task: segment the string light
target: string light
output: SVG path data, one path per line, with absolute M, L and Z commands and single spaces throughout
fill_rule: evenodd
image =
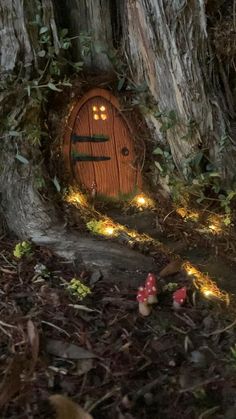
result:
M 135 196 L 130 203 L 131 206 L 135 206 L 139 208 L 154 208 L 155 206 L 154 201 L 150 198 L 144 194 L 139 194 Z
M 111 226 L 107 226 L 109 227 L 105 227 L 104 230 L 104 234 L 107 235 L 112 236 L 114 233 L 114 228 Z
M 87 205 L 87 201 L 85 197 L 81 192 L 77 190 L 72 190 L 74 189 L 70 188 L 69 192 L 66 197 L 66 201 L 69 203 L 82 205 L 83 206 Z
M 210 223 L 208 227 L 209 231 L 214 234 L 220 234 L 222 232 L 221 219 L 215 216 L 209 217 L 208 222 Z
M 227 305 L 230 303 L 229 294 L 224 291 L 220 290 L 216 283 L 207 275 L 204 274 L 197 269 L 188 262 L 184 262 L 182 266 L 182 268 L 187 274 L 192 276 L 194 277 L 193 282 L 197 289 L 207 298 L 213 297 L 219 300 L 224 301 Z
M 140 234 L 134 230 L 130 230 L 126 227 L 119 224 L 114 223 L 112 219 L 105 218 L 98 212 L 88 205 L 84 196 L 81 192 L 70 189 L 69 193 L 66 198 L 67 202 L 71 203 L 77 206 L 79 203 L 78 209 L 85 213 L 84 218 L 86 221 L 89 217 L 93 217 L 87 226 L 90 224 L 90 229 L 95 233 L 110 237 L 114 236 L 118 236 L 121 234 L 125 234 L 127 239 L 127 243 L 131 244 L 135 243 L 147 243 L 151 245 L 155 248 L 157 248 L 168 254 L 168 251 L 163 244 L 145 234 Z M 209 276 L 204 274 L 201 272 L 189 262 L 185 262 L 182 264 L 182 268 L 186 273 L 186 274 L 193 277 L 193 283 L 198 290 L 207 298 L 214 298 L 223 301 L 228 305 L 230 303 L 229 294 L 219 289 L 217 285 Z M 136 205 L 146 205 L 146 198 L 148 201 L 151 199 L 142 194 L 136 196 L 132 202 L 136 201 Z M 213 223 L 209 226 L 216 226 Z
M 192 211 L 187 209 L 183 207 L 181 207 L 176 209 L 176 213 L 186 220 L 195 221 L 195 222 L 199 220 L 199 213 L 196 211 Z
M 208 289 L 206 289 L 202 291 L 206 298 L 207 297 L 214 295 L 212 294 L 214 293 L 210 290 Z

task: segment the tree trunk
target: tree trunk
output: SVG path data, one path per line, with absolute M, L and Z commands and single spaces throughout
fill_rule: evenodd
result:
M 88 264 L 92 261 L 98 267 L 122 269 L 120 258 L 125 258 L 122 249 L 119 245 L 97 242 L 93 239 L 78 237 L 67 232 L 50 196 L 46 199 L 38 192 L 35 179 L 46 174 L 39 145 L 33 142 L 41 130 L 44 101 L 37 96 L 43 89 L 34 84 L 36 79 L 39 85 L 50 82 L 47 63 L 44 58 L 45 44 L 42 38 L 45 32 L 50 35 L 47 53 L 59 58 L 61 54 L 61 47 L 58 37 L 58 26 L 68 27 L 70 36 L 74 37 L 72 52 L 75 60 L 83 58 L 86 71 L 107 75 L 114 70 L 111 60 L 115 48 L 122 47 L 125 52 L 133 81 L 140 85 L 145 81 L 156 107 L 155 111 L 146 114 L 146 119 L 156 140 L 169 143 L 176 166 L 180 173 L 186 175 L 190 169 L 187 162 L 201 149 L 208 149 L 210 159 L 218 168 L 225 179 L 233 176 L 235 172 L 233 144 L 224 150 L 220 147 L 221 138 L 226 134 L 233 111 L 230 101 L 224 99 L 225 95 L 216 72 L 214 85 L 208 62 L 211 57 L 204 4 L 203 0 L 126 0 L 66 0 L 62 2 L 47 0 L 2 0 L 0 7 L 0 54 L 2 90 L 0 94 L 2 135 L 0 163 L 0 189 L 1 207 L 10 229 L 22 238 L 30 238 L 37 243 L 51 243 L 58 252 L 62 252 L 61 241 L 73 258 L 79 254 L 82 261 Z M 134 273 L 136 262 L 136 252 L 126 250 L 125 262 Z M 138 260 L 144 271 L 150 269 L 150 258 L 143 257 Z M 226 91 L 228 86 L 224 70 L 221 65 L 221 73 Z M 159 130 L 163 122 L 172 122 L 167 130 Z M 22 165 L 22 156 L 29 160 Z
M 38 146 L 32 144 L 32 130 L 40 126 L 41 109 L 35 98 L 29 98 L 27 94 L 27 84 L 31 87 L 31 81 L 40 65 L 37 52 L 43 49 L 38 40 L 38 32 L 45 27 L 49 28 L 55 54 L 59 54 L 59 44 L 53 8 L 51 0 L 42 0 L 39 7 L 39 1 L 22 2 L 18 0 L 10 1 L 6 0 L 1 3 L 0 15 L 1 25 L 4 29 L 0 34 L 2 77 L 3 86 L 8 88 L 3 90 L 0 98 L 1 108 L 1 117 L 3 130 L 2 137 L 0 162 L 1 170 L 0 176 L 1 208 L 9 227 L 18 237 L 23 239 L 30 238 L 33 242 L 50 246 L 60 255 L 83 264 L 91 269 L 98 269 L 104 274 L 112 273 L 121 277 L 125 270 L 129 270 L 131 277 L 137 273 L 137 268 L 141 267 L 139 274 L 147 272 L 154 267 L 151 258 L 139 254 L 137 264 L 137 252 L 130 250 L 124 250 L 120 245 L 77 235 L 66 231 L 64 220 L 60 218 L 51 199 L 47 200 L 38 192 L 35 179 L 39 176 L 43 176 L 46 170 L 42 162 L 42 156 Z M 91 65 L 95 60 L 98 68 L 105 68 L 110 69 L 111 65 L 105 54 L 103 58 L 93 49 L 90 60 L 88 56 L 87 64 Z M 90 6 L 91 22 L 85 20 L 85 7 L 81 26 L 92 23 L 92 19 L 97 19 L 99 14 Z M 40 17 L 40 29 L 29 23 L 37 19 L 37 12 Z M 73 27 L 75 14 L 71 13 Z M 22 157 L 28 160 L 23 165 Z

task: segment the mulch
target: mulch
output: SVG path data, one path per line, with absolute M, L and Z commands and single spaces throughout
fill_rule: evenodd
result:
M 182 273 L 158 281 L 159 291 L 159 301 L 148 318 L 140 317 L 136 300 L 136 287 L 130 286 L 128 272 L 126 282 L 116 284 L 96 273 L 82 271 L 78 273 L 72 263 L 55 256 L 48 248 L 33 247 L 33 255 L 24 257 L 18 261 L 12 256 L 16 241 L 6 237 L 0 243 L 0 411 L 1 419 L 53 418 L 53 412 L 47 400 L 51 394 L 64 394 L 87 409 L 95 419 L 171 419 L 236 418 L 236 360 L 234 304 L 227 308 L 219 302 L 204 299 Z M 179 312 L 172 309 L 172 293 L 161 289 L 168 283 L 177 283 L 179 287 L 186 285 L 188 289 L 188 302 Z M 91 293 L 82 302 L 68 291 L 67 283 L 76 276 L 80 277 L 82 282 L 91 288 Z M 34 273 L 37 264 L 45 265 L 48 272 L 46 276 Z

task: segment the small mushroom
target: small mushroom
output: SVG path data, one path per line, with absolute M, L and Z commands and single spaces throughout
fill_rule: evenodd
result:
M 175 309 L 179 309 L 185 302 L 187 297 L 187 291 L 186 287 L 182 287 L 173 293 L 173 306 Z
M 141 287 L 138 289 L 137 300 L 139 304 L 139 313 L 143 316 L 148 316 L 151 312 L 151 308 L 148 304 L 148 297 L 147 290 L 143 287 Z
M 147 292 L 148 296 L 148 303 L 151 304 L 157 303 L 157 290 L 156 281 L 157 283 L 156 277 L 153 273 L 149 273 L 147 276 L 145 284 L 145 288 Z

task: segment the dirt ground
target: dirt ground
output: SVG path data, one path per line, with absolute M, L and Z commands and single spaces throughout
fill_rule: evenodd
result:
M 84 407 L 97 419 L 163 419 L 186 419 L 221 418 L 232 419 L 236 418 L 236 352 L 234 299 L 228 308 L 216 301 L 207 300 L 195 290 L 189 279 L 182 273 L 163 279 L 158 278 L 159 266 L 156 272 L 158 279 L 158 302 L 147 319 L 139 315 L 136 299 L 137 287 L 129 286 L 129 272 L 126 281 L 116 286 L 109 278 L 102 278 L 99 272 L 76 272 L 73 264 L 59 258 L 45 248 L 32 248 L 32 254 L 17 260 L 13 255 L 16 240 L 5 237 L 1 239 L 0 258 L 0 313 L 0 371 L 1 389 L 0 393 L 1 419 L 56 418 L 47 398 L 53 394 L 63 394 Z M 177 287 L 187 286 L 188 296 L 186 304 L 178 311 L 173 311 L 171 288 L 174 282 Z M 68 284 L 75 276 L 92 290 L 82 301 L 68 289 Z

